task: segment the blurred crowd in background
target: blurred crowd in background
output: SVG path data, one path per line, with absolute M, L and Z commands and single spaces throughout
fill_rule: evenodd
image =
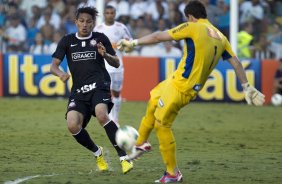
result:
M 0 52 L 8 53 L 53 54 L 58 42 L 63 35 L 76 32 L 76 27 L 74 22 L 76 9 L 82 6 L 96 6 L 96 0 L 0 0 Z M 239 0 L 239 14 L 238 21 L 239 25 L 238 40 L 238 55 L 242 58 L 255 58 L 259 59 L 272 58 L 282 58 L 282 2 L 273 0 Z M 155 31 L 163 31 L 186 21 L 183 11 L 185 6 L 190 0 L 105 0 L 105 5 L 111 5 L 115 7 L 117 11 L 116 19 L 126 25 L 135 39 Z M 206 7 L 210 22 L 218 28 L 229 38 L 230 0 L 201 0 Z M 181 56 L 181 49 L 183 45 L 181 42 L 167 42 L 167 43 L 139 48 L 129 55 L 154 56 Z M 101 16 L 104 12 L 99 12 Z

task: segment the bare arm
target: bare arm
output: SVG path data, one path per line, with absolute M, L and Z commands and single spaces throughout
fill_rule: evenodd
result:
M 106 50 L 102 43 L 101 42 L 97 44 L 99 54 L 101 54 L 108 63 L 110 65 L 116 68 L 118 68 L 120 65 L 119 58 L 116 56 L 114 56 L 106 52 Z
M 135 46 L 140 45 L 148 45 L 157 43 L 161 42 L 170 41 L 174 39 L 168 34 L 168 31 L 163 31 L 161 32 L 155 32 L 151 34 L 145 36 L 138 39 L 131 40 L 129 41 L 125 39 L 120 40 L 117 44 L 117 48 L 121 51 L 130 52 L 134 49 Z
M 245 95 L 245 99 L 249 105 L 253 105 L 260 106 L 265 102 L 265 96 L 259 91 L 255 88 L 249 84 L 247 79 L 246 74 L 243 67 L 241 63 L 237 57 L 233 57 L 229 59 L 228 60 L 230 64 L 231 64 L 234 69 L 236 74 L 240 81 Z
M 161 42 L 169 41 L 173 40 L 171 36 L 169 35 L 167 31 L 164 31 L 160 32 L 155 32 L 151 34 L 145 36 L 138 39 L 138 45 L 146 45 L 153 44 Z
M 50 72 L 54 75 L 59 77 L 61 80 L 61 81 L 65 82 L 69 79 L 70 75 L 67 73 L 61 70 L 60 70 L 59 66 L 61 62 L 62 61 L 56 58 L 53 58 L 52 63 L 50 68 Z
M 229 59 L 228 58 L 228 62 L 231 64 L 235 71 L 236 75 L 239 79 L 241 83 L 242 84 L 246 84 L 248 81 L 246 75 L 246 74 L 243 67 L 241 63 L 237 57 L 233 57 Z

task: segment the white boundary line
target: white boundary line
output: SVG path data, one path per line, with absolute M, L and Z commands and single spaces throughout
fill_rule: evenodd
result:
M 64 175 L 62 174 L 50 174 L 48 175 L 41 175 L 27 176 L 22 178 L 18 178 L 14 180 L 4 182 L 4 184 L 19 184 L 25 181 L 30 180 L 34 178 L 43 177 L 50 177 L 60 175 Z M 109 157 L 110 153 L 108 149 L 104 148 L 105 158 L 107 161 L 109 167 L 109 171 L 113 171 L 115 170 L 111 167 L 111 163 Z M 91 174 L 93 171 L 94 170 L 89 170 L 91 171 L 87 174 Z M 95 170 L 98 171 L 98 168 Z
M 43 177 L 51 177 L 56 175 L 60 175 L 58 174 L 51 174 L 49 175 L 40 175 L 28 176 L 23 178 L 19 178 L 15 180 L 11 181 L 7 181 L 3 183 L 5 184 L 18 184 L 25 181 L 30 180 L 34 178 Z

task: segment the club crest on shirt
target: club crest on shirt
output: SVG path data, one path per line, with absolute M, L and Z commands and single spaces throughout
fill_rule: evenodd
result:
M 202 86 L 201 84 L 197 84 L 195 85 L 194 85 L 193 89 L 198 92 L 201 90 Z
M 160 99 L 159 99 L 158 103 L 160 107 L 163 107 L 164 105 L 163 101 Z
M 94 47 L 97 43 L 95 39 L 92 39 L 90 42 L 90 46 L 93 46 Z

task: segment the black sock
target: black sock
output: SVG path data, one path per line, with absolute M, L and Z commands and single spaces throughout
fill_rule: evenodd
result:
M 120 156 L 125 156 L 126 154 L 126 152 L 122 150 L 122 149 L 118 147 L 116 142 L 115 140 L 115 136 L 116 132 L 118 129 L 117 125 L 112 121 L 111 121 L 104 126 L 104 127 L 109 139 L 116 150 L 119 156 L 122 157 Z
M 93 152 L 96 152 L 98 149 L 97 145 L 92 141 L 88 133 L 85 129 L 82 128 L 78 134 L 74 135 L 73 136 L 79 144 L 80 144 L 89 150 Z

